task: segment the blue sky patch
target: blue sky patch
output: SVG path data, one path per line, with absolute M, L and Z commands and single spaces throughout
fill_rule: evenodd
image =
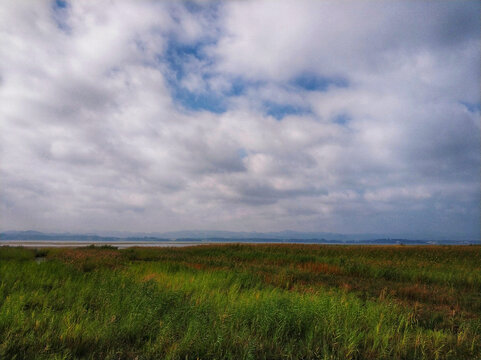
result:
M 473 112 L 480 112 L 481 110 L 481 104 L 480 102 L 476 103 L 462 102 L 460 103 L 466 107 L 468 111 Z
M 184 88 L 178 86 L 174 86 L 173 89 L 174 92 L 173 97 L 175 101 L 179 103 L 185 108 L 190 110 L 199 111 L 206 110 L 215 113 L 222 113 L 227 111 L 227 103 L 225 97 L 219 94 L 213 92 L 197 93 L 191 92 Z
M 283 120 L 281 119 L 288 115 L 301 114 L 307 114 L 311 112 L 308 108 L 301 107 L 288 104 L 281 104 L 273 102 L 264 102 L 265 113 L 279 120 Z
M 184 44 L 176 42 L 174 38 L 170 38 L 167 49 L 163 56 L 159 56 L 158 61 L 166 64 L 170 70 L 170 74 L 166 75 L 174 100 L 187 109 L 197 111 L 205 110 L 217 113 L 221 113 L 226 111 L 229 97 L 239 96 L 245 93 L 247 88 L 260 85 L 257 83 L 251 82 L 239 77 L 234 77 L 229 79 L 230 85 L 225 91 L 221 92 L 212 90 L 208 88 L 204 91 L 199 92 L 191 91 L 182 86 L 182 80 L 189 75 L 188 63 L 193 60 L 197 60 L 201 62 L 203 67 L 197 75 L 201 76 L 208 86 L 209 79 L 218 75 L 209 71 L 208 67 L 212 64 L 212 60 L 203 52 L 204 47 L 212 44 L 212 41 L 205 41 L 192 44 Z
M 318 76 L 317 74 L 307 72 L 298 76 L 291 80 L 291 85 L 309 91 L 326 91 L 330 86 L 341 87 L 347 87 L 348 85 L 347 80 L 340 78 L 334 78 Z
M 68 6 L 67 1 L 61 0 L 55 0 L 54 3 L 54 7 L 56 7 L 62 9 L 67 7 Z
M 52 16 L 55 23 L 58 28 L 62 31 L 67 33 L 71 30 L 66 20 L 67 20 L 67 15 L 69 8 L 68 10 L 69 5 L 67 1 L 61 0 L 56 0 L 52 2 L 52 8 L 53 12 Z
M 230 80 L 230 84 L 231 86 L 229 90 L 225 92 L 226 97 L 227 96 L 238 96 L 244 94 L 248 88 L 255 85 L 254 83 L 247 81 L 239 77 Z
M 172 91 L 173 99 L 187 109 L 196 111 L 207 110 L 216 113 L 221 113 L 226 111 L 226 102 L 224 98 L 221 94 L 217 94 L 213 92 L 192 92 L 180 85 L 183 78 L 187 75 L 186 64 L 193 58 L 202 61 L 206 61 L 205 56 L 201 50 L 207 43 L 200 42 L 193 44 L 182 44 L 177 42 L 173 39 L 170 39 L 165 55 L 159 58 L 158 60 L 166 63 L 171 71 L 171 74 L 167 74 L 167 79 Z M 206 74 L 202 74 L 202 78 L 206 79 Z
M 351 120 L 351 117 L 347 114 L 343 113 L 335 116 L 333 120 L 334 122 L 340 125 L 344 125 L 348 124 Z
M 181 79 L 186 75 L 185 70 L 185 65 L 189 59 L 194 58 L 200 60 L 204 60 L 205 56 L 202 52 L 202 48 L 208 43 L 182 44 L 178 43 L 171 39 L 168 44 L 168 46 L 165 55 L 158 60 L 162 61 L 166 61 L 169 66 L 174 72 L 177 80 Z

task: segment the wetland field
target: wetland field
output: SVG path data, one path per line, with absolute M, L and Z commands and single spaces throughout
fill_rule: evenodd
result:
M 111 246 L 75 248 L 45 248 L 0 247 L 0 359 L 481 359 L 481 246 L 375 246 L 239 244 L 168 248 L 135 248 L 117 249 Z

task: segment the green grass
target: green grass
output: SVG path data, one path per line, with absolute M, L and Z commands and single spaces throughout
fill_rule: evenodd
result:
M 481 359 L 481 246 L 414 247 L 399 246 L 220 245 L 183 248 L 131 249 L 97 248 L 36 250 L 0 247 L 0 359 L 59 359 L 82 358 L 105 359 L 439 359 Z M 46 262 L 35 262 L 36 258 L 46 256 Z

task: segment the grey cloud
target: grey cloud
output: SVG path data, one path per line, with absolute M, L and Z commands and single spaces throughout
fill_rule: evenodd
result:
M 2 228 L 72 231 L 108 230 L 161 231 L 186 229 L 277 230 L 285 229 L 342 232 L 397 232 L 463 234 L 470 237 L 479 236 L 479 204 L 480 134 L 479 111 L 468 111 L 462 103 L 479 104 L 480 58 L 479 2 L 271 2 L 267 1 L 200 4 L 195 11 L 179 3 L 121 1 L 110 7 L 97 1 L 73 2 L 65 12 L 54 14 L 50 4 L 17 2 L 2 6 L 0 17 L 0 215 Z M 173 66 L 181 66 L 186 73 L 178 85 L 196 94 L 210 93 L 224 97 L 227 108 L 223 114 L 182 108 L 172 88 Z M 347 85 L 307 91 L 291 85 L 291 80 L 308 73 L 327 78 L 345 78 Z M 175 65 L 163 56 L 172 42 L 198 48 L 203 58 L 181 57 Z M 308 109 L 305 113 L 287 115 L 278 120 L 265 114 L 266 102 Z M 335 122 L 339 115 L 349 116 L 349 122 Z M 231 90 L 240 83 L 241 91 Z

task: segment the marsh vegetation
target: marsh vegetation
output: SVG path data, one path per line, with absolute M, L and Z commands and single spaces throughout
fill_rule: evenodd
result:
M 58 359 L 81 358 L 104 359 L 391 359 L 480 359 L 481 350 L 481 246 L 337 246 L 303 245 L 217 245 L 180 248 L 132 248 L 120 250 L 111 247 L 43 250 L 0 247 L 0 359 Z

